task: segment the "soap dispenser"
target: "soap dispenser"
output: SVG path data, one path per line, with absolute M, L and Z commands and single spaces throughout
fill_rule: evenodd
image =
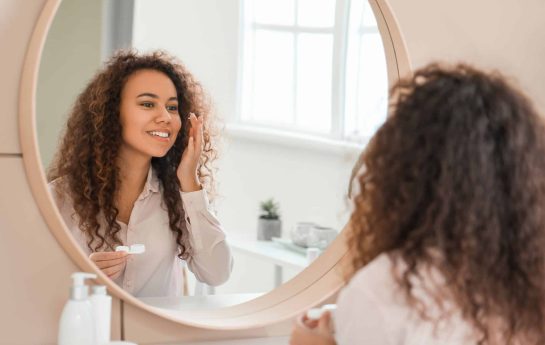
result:
M 70 298 L 64 307 L 60 320 L 58 340 L 58 345 L 95 345 L 95 324 L 93 316 L 93 311 L 91 303 L 88 298 L 88 287 L 85 283 L 85 279 L 95 279 L 97 275 L 83 272 L 77 272 L 72 274 L 73 284 L 70 290 Z
M 93 308 L 93 314 L 96 330 L 96 339 L 97 345 L 107 345 L 110 341 L 111 312 L 112 298 L 107 293 L 106 286 L 102 285 L 94 285 L 92 288 L 92 293 L 90 297 L 91 304 Z

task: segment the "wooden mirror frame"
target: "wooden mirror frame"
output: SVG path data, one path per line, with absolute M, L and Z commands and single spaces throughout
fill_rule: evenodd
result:
M 336 294 L 343 285 L 342 275 L 339 268 L 347 261 L 347 250 L 345 245 L 346 227 L 325 252 L 308 267 L 292 279 L 275 289 L 255 299 L 238 305 L 214 310 L 181 312 L 176 315 L 148 305 L 129 294 L 102 273 L 87 257 L 77 244 L 66 227 L 49 191 L 40 155 L 36 130 L 36 94 L 41 55 L 49 29 L 62 0 L 47 0 L 36 23 L 26 54 L 19 95 L 19 131 L 25 169 L 32 193 L 51 232 L 65 251 L 78 267 L 83 271 L 96 273 L 101 283 L 107 286 L 110 293 L 126 303 L 176 323 L 204 329 L 223 330 L 237 330 L 258 328 L 278 323 L 292 318 L 308 308 L 315 306 Z M 375 15 L 384 46 L 388 72 L 389 85 L 393 85 L 400 77 L 409 75 L 412 69 L 404 42 L 396 20 L 386 0 L 369 0 Z

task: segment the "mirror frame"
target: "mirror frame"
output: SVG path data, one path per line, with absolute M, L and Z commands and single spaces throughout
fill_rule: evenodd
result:
M 347 229 L 347 225 L 325 252 L 299 274 L 279 287 L 257 298 L 241 304 L 214 310 L 192 311 L 172 313 L 146 304 L 126 292 L 100 271 L 87 257 L 72 237 L 62 218 L 48 189 L 46 177 L 39 151 L 36 127 L 36 98 L 38 75 L 41 56 L 48 32 L 62 0 L 47 0 L 35 25 L 25 58 L 19 93 L 19 132 L 25 170 L 33 196 L 51 232 L 64 250 L 81 270 L 97 274 L 99 282 L 107 286 L 108 290 L 112 295 L 133 306 L 174 322 L 203 329 L 224 330 L 235 330 L 250 329 L 267 326 L 291 319 L 305 310 L 321 303 L 336 294 L 344 284 L 341 268 L 349 262 L 345 244 Z M 397 22 L 386 0 L 368 0 L 374 12 L 383 43 L 387 62 L 389 85 L 393 85 L 399 78 L 410 75 L 412 69 L 407 50 Z

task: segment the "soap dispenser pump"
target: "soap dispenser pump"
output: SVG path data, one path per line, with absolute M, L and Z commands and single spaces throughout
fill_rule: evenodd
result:
M 76 272 L 71 275 L 73 284 L 70 290 L 70 298 L 64 308 L 60 319 L 58 341 L 58 345 L 95 345 L 95 325 L 92 306 L 88 298 L 88 287 L 85 283 L 85 279 L 95 279 L 97 275 L 83 272 Z

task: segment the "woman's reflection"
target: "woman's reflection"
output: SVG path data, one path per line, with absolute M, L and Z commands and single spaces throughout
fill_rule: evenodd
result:
M 201 183 L 213 183 L 210 165 L 216 154 L 211 135 L 210 112 L 200 85 L 185 67 L 163 51 L 140 55 L 133 51 L 123 51 L 117 53 L 91 81 L 77 99 L 68 119 L 64 135 L 48 174 L 51 189 L 64 220 L 78 243 L 100 269 L 128 292 L 139 297 L 162 296 L 177 296 L 182 294 L 183 279 L 182 270 L 186 263 L 197 279 L 210 285 L 219 285 L 229 278 L 232 266 L 232 257 L 220 224 L 208 208 L 208 197 Z M 135 244 L 145 244 L 145 253 L 137 255 L 114 251 L 117 245 L 129 246 Z

